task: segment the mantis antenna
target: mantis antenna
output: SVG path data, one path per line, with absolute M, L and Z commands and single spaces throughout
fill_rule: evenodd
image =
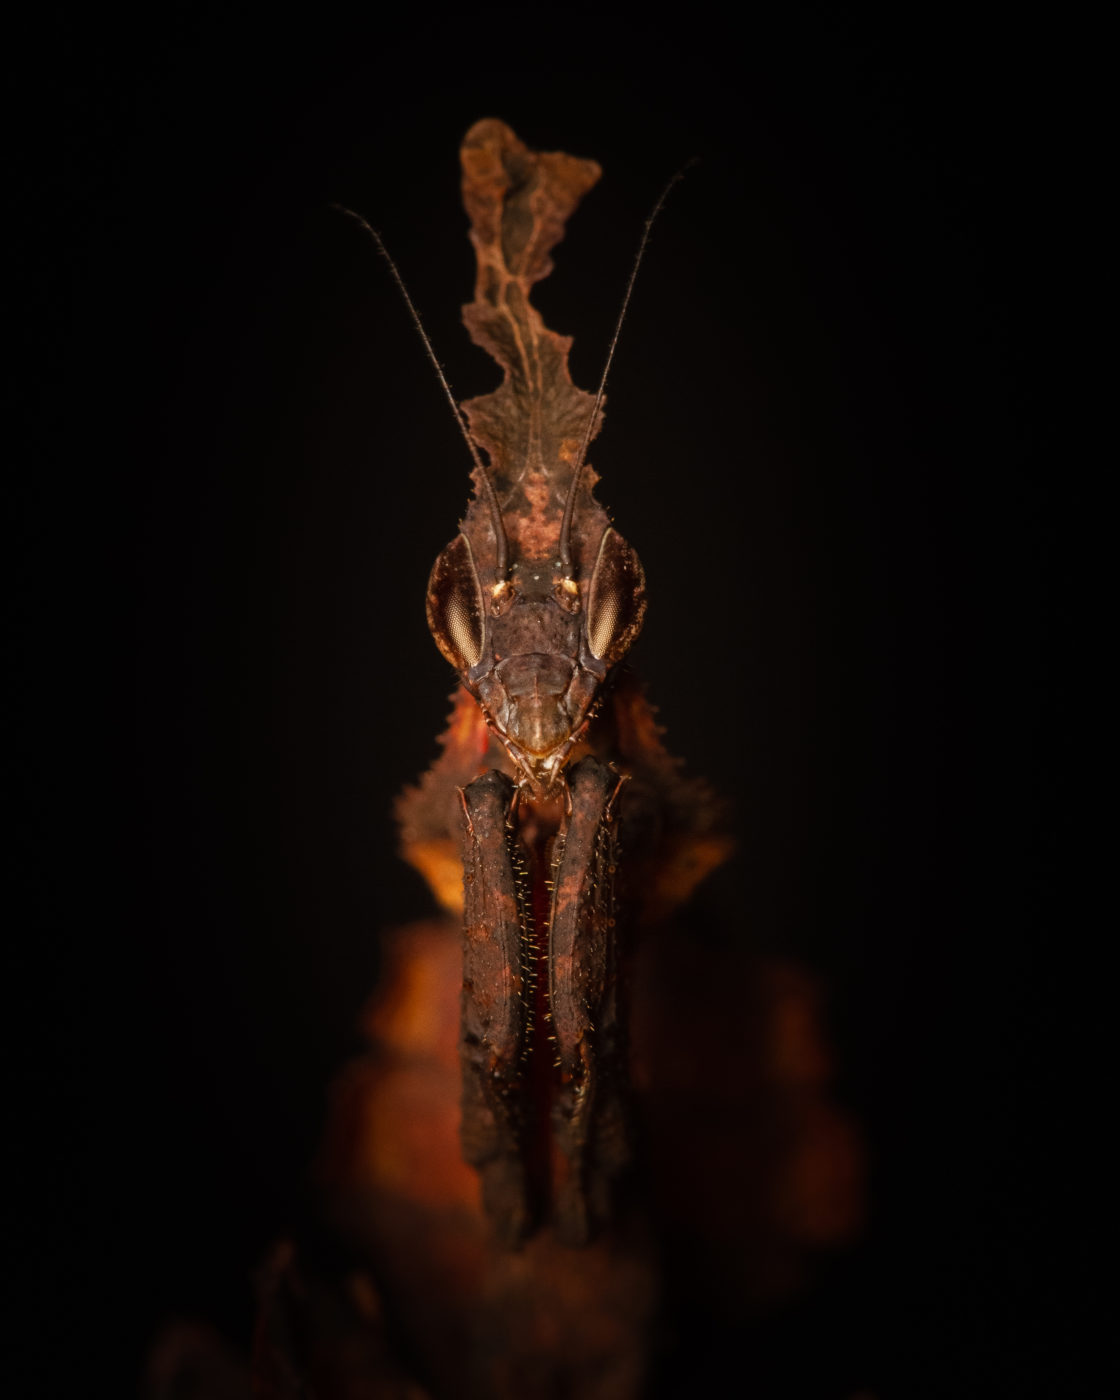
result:
M 387 264 L 433 367 L 475 464 L 490 513 L 496 542 L 496 573 L 499 580 L 505 579 L 507 571 L 507 541 L 501 514 L 492 481 L 456 400 L 400 273 L 378 232 L 360 214 L 335 202 L 331 207 L 353 219 L 371 238 Z
M 559 555 L 565 577 L 571 579 L 570 535 L 578 487 L 582 476 L 587 451 L 604 395 L 607 378 L 638 273 L 648 242 L 652 227 L 670 192 L 696 162 L 695 157 L 678 170 L 666 184 L 646 220 L 625 291 L 621 307 L 611 339 L 593 407 L 587 424 L 569 488 L 560 530 Z

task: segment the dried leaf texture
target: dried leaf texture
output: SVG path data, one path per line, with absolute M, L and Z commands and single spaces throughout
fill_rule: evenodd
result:
M 463 201 L 470 219 L 478 266 L 474 301 L 463 308 L 463 319 L 473 340 L 496 360 L 505 373 L 499 389 L 463 403 L 472 433 L 487 455 L 505 527 L 516 557 L 529 561 L 553 558 L 567 493 L 595 398 L 572 384 L 567 363 L 572 339 L 549 330 L 529 300 L 532 286 L 552 271 L 551 251 L 564 235 L 565 223 L 602 173 L 597 163 L 560 153 L 531 152 L 503 122 L 489 118 L 473 125 L 461 147 Z M 609 519 L 590 493 L 595 475 L 585 470 L 576 506 L 572 551 L 577 566 L 590 564 Z M 476 479 L 476 494 L 463 525 L 479 563 L 491 569 L 495 558 L 494 536 L 481 485 Z

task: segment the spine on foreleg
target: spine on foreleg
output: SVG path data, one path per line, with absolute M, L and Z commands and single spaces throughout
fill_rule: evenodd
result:
M 464 1158 L 480 1171 L 484 1205 L 500 1238 L 511 1243 L 523 1238 L 533 1224 L 523 1147 L 527 1115 L 522 1067 L 530 1033 L 529 993 L 523 951 L 527 915 L 510 846 L 511 834 L 506 823 L 514 787 L 505 775 L 491 770 L 463 789 L 459 834 L 464 877 L 463 985 L 461 1005 L 462 1124 L 461 1139 Z
M 592 757 L 574 766 L 569 775 L 571 806 L 562 855 L 557 869 L 549 941 L 550 1003 L 559 1080 L 552 1108 L 553 1133 L 558 1152 L 553 1208 L 557 1231 L 568 1243 L 583 1243 L 609 1214 L 610 1186 L 628 1159 L 625 1107 L 622 1093 L 624 1048 L 618 988 L 618 925 L 614 886 L 618 860 L 617 815 L 613 803 L 621 782 L 616 771 Z

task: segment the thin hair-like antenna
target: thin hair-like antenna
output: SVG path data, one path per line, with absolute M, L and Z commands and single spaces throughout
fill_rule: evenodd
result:
M 341 204 L 333 203 L 331 207 L 353 219 L 372 239 L 387 264 L 445 394 L 477 469 L 491 517 L 496 543 L 496 574 L 499 582 L 505 581 L 507 570 L 507 541 L 500 509 L 491 477 L 481 458 L 460 406 L 455 398 L 398 268 L 388 251 L 380 235 L 361 215 Z
M 559 554 L 565 577 L 571 579 L 570 535 L 578 487 L 582 476 L 586 455 L 605 392 L 607 378 L 638 273 L 654 223 L 672 189 L 698 160 L 695 156 L 678 170 L 666 184 L 646 220 L 607 353 L 593 408 L 588 421 L 570 484 L 560 531 Z

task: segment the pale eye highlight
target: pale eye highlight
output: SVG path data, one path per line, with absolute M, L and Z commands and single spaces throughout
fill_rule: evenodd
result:
M 596 659 L 612 664 L 622 656 L 639 632 L 646 607 L 644 574 L 636 553 L 613 528 L 608 528 L 603 535 L 591 580 L 587 613 L 587 643 Z
M 483 598 L 469 542 L 461 533 L 440 555 L 434 564 L 428 586 L 427 611 L 430 629 L 441 652 L 456 669 L 469 669 L 478 663 L 483 650 Z
M 445 619 L 449 640 L 468 666 L 475 666 L 481 654 L 481 636 L 477 612 L 459 592 L 455 592 L 446 600 Z
M 597 658 L 605 657 L 617 627 L 622 601 L 617 591 L 613 588 L 604 588 L 599 591 L 589 617 L 588 636 L 589 647 Z

